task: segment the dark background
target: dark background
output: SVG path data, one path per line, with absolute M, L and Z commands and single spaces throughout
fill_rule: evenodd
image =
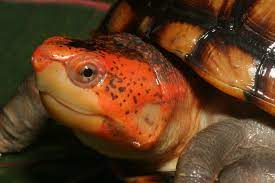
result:
M 0 90 L 0 105 L 3 106 L 14 94 L 17 87 L 31 71 L 30 59 L 33 50 L 47 38 L 56 35 L 60 35 L 74 38 L 87 39 L 99 24 L 106 12 L 95 8 L 80 5 L 27 3 L 9 3 L 0 1 L 0 79 L 1 83 Z M 9 154 L 3 154 L 0 158 L 0 183 L 40 183 L 53 182 L 64 183 L 109 182 L 116 182 L 110 170 L 109 161 L 91 150 L 82 146 L 69 130 L 55 123 L 55 121 L 49 120 L 45 129 L 33 144 L 22 152 Z M 112 3 L 112 0 L 107 0 L 104 2 Z

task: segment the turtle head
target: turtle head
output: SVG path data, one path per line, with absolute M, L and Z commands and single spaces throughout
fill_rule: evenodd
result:
M 32 62 L 36 75 L 37 86 L 40 92 L 41 98 L 44 105 L 53 118 L 76 131 L 81 136 L 89 137 L 96 149 L 103 151 L 99 144 L 106 143 L 114 145 L 123 149 L 130 149 L 134 151 L 143 151 L 153 147 L 157 142 L 168 124 L 179 97 L 184 93 L 184 89 L 178 86 L 176 75 L 170 67 L 164 57 L 156 50 L 136 37 L 126 34 L 119 35 L 99 36 L 90 41 L 86 41 L 72 40 L 60 37 L 54 37 L 47 40 L 33 52 Z

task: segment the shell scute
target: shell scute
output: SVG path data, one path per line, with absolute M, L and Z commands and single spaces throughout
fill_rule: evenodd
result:
M 274 50 L 275 38 L 275 1 L 271 0 L 240 1 L 234 0 L 173 0 L 161 1 L 151 0 L 144 0 L 136 2 L 131 0 L 119 2 L 123 3 L 127 2 L 135 14 L 132 19 L 130 24 L 117 32 L 129 32 L 138 35 L 147 41 L 161 47 L 165 50 L 178 56 L 203 78 L 217 88 L 228 94 L 253 103 L 275 116 L 274 76 L 275 58 L 270 49 Z M 115 17 L 117 22 L 124 21 L 121 17 L 111 13 L 105 22 L 108 22 Z M 110 27 L 108 32 L 112 32 Z
M 273 41 L 275 41 L 275 1 L 273 0 L 256 0 L 249 8 L 247 12 L 244 17 L 244 23 L 247 25 L 256 32 L 264 37 Z
M 194 8 L 198 10 L 203 11 L 216 17 L 218 17 L 221 12 L 226 13 L 231 12 L 231 10 L 233 7 L 235 0 L 203 0 L 205 1 L 197 0 L 178 0 L 178 2 L 184 6 L 188 6 L 192 8 Z
M 275 60 L 267 59 L 266 60 L 265 59 L 260 67 L 259 67 L 257 75 L 256 88 L 255 92 L 257 96 L 258 96 L 264 100 L 269 102 L 275 104 Z

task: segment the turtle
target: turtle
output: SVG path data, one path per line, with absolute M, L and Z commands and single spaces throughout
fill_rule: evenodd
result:
M 106 156 L 118 160 L 119 167 L 126 169 L 122 174 L 127 182 L 161 182 L 162 180 L 150 178 L 149 174 L 171 175 L 176 183 L 187 182 L 274 182 L 275 168 L 275 115 L 274 81 L 275 57 L 274 2 L 270 0 L 241 1 L 227 0 L 164 0 L 160 1 L 152 0 L 118 0 L 89 40 L 79 40 L 56 36 L 48 39 L 35 49 L 32 58 L 34 73 L 18 88 L 18 93 L 1 111 L 0 119 L 1 123 L 0 132 L 1 137 L 0 152 L 19 151 L 31 142 L 45 121 L 49 116 L 71 129 L 84 145 L 88 146 Z

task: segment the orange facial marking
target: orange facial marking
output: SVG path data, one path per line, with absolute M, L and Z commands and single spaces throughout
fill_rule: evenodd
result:
M 33 67 L 36 72 L 40 72 L 49 65 L 53 61 L 57 61 L 59 62 L 66 61 L 70 58 L 84 51 L 84 49 L 80 48 L 73 48 L 65 45 L 72 41 L 71 40 L 61 37 L 56 36 L 48 39 L 44 41 L 42 45 L 37 48 L 34 52 L 32 56 L 32 63 Z
M 56 37 L 44 42 L 42 46 L 38 47 L 34 54 L 33 64 L 36 72 L 43 71 L 49 64 L 59 62 L 65 65 L 57 68 L 66 70 L 64 78 L 69 77 L 72 82 L 68 82 L 68 88 L 79 89 L 79 93 L 73 93 L 71 97 L 66 98 L 67 104 L 79 104 L 77 96 L 82 93 L 83 95 L 92 94 L 94 101 L 93 105 L 95 109 L 87 110 L 92 111 L 91 116 L 92 120 L 96 120 L 93 115 L 100 116 L 100 121 L 97 130 L 91 131 L 91 135 L 99 137 L 112 143 L 119 144 L 123 147 L 143 150 L 147 150 L 157 143 L 158 140 L 170 120 L 175 108 L 178 99 L 184 95 L 186 89 L 179 87 L 182 85 L 171 66 L 165 65 L 163 60 L 154 59 L 149 60 L 150 57 L 136 57 L 132 55 L 139 55 L 132 49 L 122 51 L 114 45 L 116 49 L 106 46 L 100 46 L 101 42 L 86 42 L 82 42 Z M 97 70 L 104 70 L 104 74 L 98 83 L 83 86 L 73 82 L 75 74 L 80 77 L 79 73 L 79 69 L 91 62 Z M 81 127 L 81 121 L 76 121 L 74 128 L 78 128 L 86 133 L 88 130 L 89 126 Z M 57 87 L 60 91 L 54 91 L 67 94 L 67 92 Z M 64 124 L 68 123 L 65 118 Z M 47 83 L 43 84 L 44 89 Z M 108 42 L 103 44 L 112 44 Z
M 150 67 L 148 63 L 143 62 L 136 60 L 130 60 L 124 57 L 119 57 L 110 54 L 106 54 L 105 59 L 108 72 L 109 70 L 109 75 L 105 80 L 103 87 L 101 88 L 101 92 L 105 93 L 106 97 L 112 101 L 111 103 L 119 104 L 117 105 L 120 106 L 112 109 L 120 111 L 116 111 L 120 115 L 125 116 L 125 114 L 133 108 L 134 108 L 150 101 L 160 101 L 161 93 L 160 88 L 155 81 L 156 77 L 153 70 Z M 120 108 L 124 110 L 124 113 L 121 114 Z M 125 101 L 128 105 L 124 105 Z M 108 105 L 105 107 L 109 107 L 109 103 Z
M 132 60 L 128 58 L 107 53 L 102 53 L 102 58 L 97 54 L 98 59 L 103 59 L 105 63 L 108 74 L 103 83 L 98 87 L 95 90 L 99 97 L 100 105 L 106 116 L 108 116 L 118 123 L 105 125 L 102 128 L 102 136 L 111 136 L 118 141 L 122 140 L 125 141 L 125 136 L 141 143 L 150 141 L 150 137 L 154 141 L 162 130 L 164 125 L 160 124 L 155 126 L 155 130 L 151 134 L 149 139 L 145 129 L 142 130 L 142 125 L 137 120 L 137 116 L 142 110 L 144 106 L 148 104 L 159 105 L 161 110 L 160 114 L 164 118 L 168 118 L 169 114 L 169 106 L 164 99 L 162 91 L 155 74 L 150 65 L 146 62 L 136 60 Z M 110 130 L 114 130 L 114 128 L 121 128 L 116 130 L 123 133 L 118 134 L 110 133 Z M 154 123 L 161 123 L 158 121 L 154 121 Z

